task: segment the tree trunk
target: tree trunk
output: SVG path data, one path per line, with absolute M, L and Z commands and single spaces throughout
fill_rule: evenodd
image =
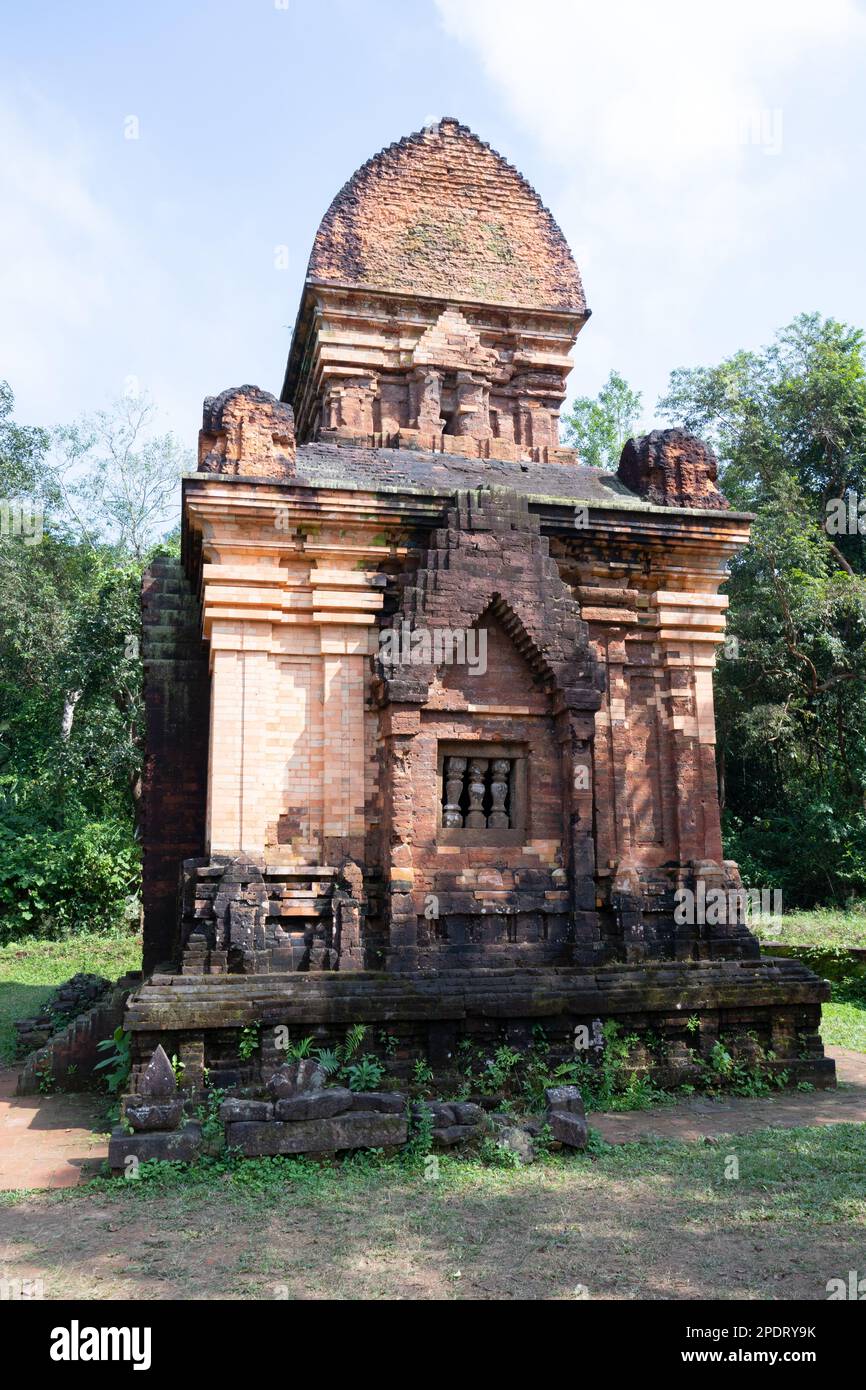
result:
M 65 699 L 61 725 L 61 736 L 64 742 L 68 741 L 72 730 L 76 706 L 81 696 L 82 691 L 76 690 L 68 693 Z

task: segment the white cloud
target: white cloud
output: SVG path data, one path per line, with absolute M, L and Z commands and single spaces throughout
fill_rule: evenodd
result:
M 0 100 L 0 206 L 0 377 L 9 380 L 16 397 L 16 418 L 50 427 L 107 405 L 136 380 L 140 388 L 151 392 L 161 408 L 161 426 L 179 429 L 186 443 L 192 442 L 199 403 L 179 380 L 178 361 L 188 365 L 198 328 L 182 311 L 180 289 L 197 278 L 181 233 L 174 231 L 173 240 L 187 256 L 179 265 L 166 266 L 157 259 L 147 236 L 157 221 L 157 211 L 148 203 L 149 223 L 136 222 L 136 202 L 118 191 L 116 171 L 140 155 L 134 142 L 124 143 L 120 120 L 114 133 L 86 133 L 73 116 L 31 86 L 20 85 Z
M 0 225 L 0 298 L 4 308 L 0 321 L 0 371 L 15 384 L 45 370 L 47 342 L 86 327 L 110 302 L 106 271 L 119 235 L 109 214 L 90 193 L 85 182 L 83 149 L 75 132 L 59 113 L 28 91 L 20 103 L 28 108 L 30 118 L 26 123 L 11 102 L 0 105 L 0 200 L 4 210 Z
M 713 6 L 689 0 L 537 0 L 530 7 L 518 0 L 435 0 L 446 32 L 471 50 L 502 101 L 558 175 L 559 189 L 540 189 L 566 233 L 585 278 L 589 303 L 598 314 L 581 339 L 573 381 L 578 391 L 632 354 L 652 395 L 702 338 L 695 316 L 711 312 L 762 264 L 781 226 L 797 225 L 811 190 L 835 180 L 844 187 L 845 161 L 815 134 L 816 120 L 831 119 L 830 104 L 841 99 L 846 66 L 852 81 L 866 49 L 866 13 L 851 0 L 730 0 Z M 652 370 L 645 344 L 653 337 L 664 369 L 650 385 Z M 822 89 L 828 96 L 816 118 L 813 102 Z M 679 327 L 681 348 L 674 346 L 673 323 Z M 839 113 L 839 133 L 844 141 L 844 116 Z
M 852 0 L 727 0 L 724 5 L 700 5 L 691 0 L 607 0 L 538 0 L 530 7 L 517 0 L 436 0 L 447 32 L 475 49 L 488 76 L 500 84 L 516 114 L 536 133 L 550 156 L 562 159 L 575 144 L 593 149 L 597 158 L 670 185 L 686 171 L 706 164 L 708 149 L 719 148 L 734 164 L 743 158 L 742 129 L 748 143 L 755 115 L 778 107 L 778 80 L 787 67 L 811 60 L 817 46 L 864 40 L 866 17 Z

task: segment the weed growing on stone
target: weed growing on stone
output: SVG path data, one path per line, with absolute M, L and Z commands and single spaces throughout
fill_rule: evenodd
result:
M 238 1054 L 241 1061 L 246 1062 L 255 1055 L 260 1046 L 260 1023 L 256 1023 L 245 1026 L 241 1031 L 238 1047 Z

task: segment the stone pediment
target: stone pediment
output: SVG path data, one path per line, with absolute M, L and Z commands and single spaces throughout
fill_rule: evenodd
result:
M 428 662 L 422 647 L 415 645 L 410 633 L 443 630 L 453 633 L 475 628 L 483 614 L 489 614 L 512 642 L 535 679 L 547 685 L 567 707 L 594 710 L 600 705 L 601 674 L 587 645 L 587 626 L 581 619 L 578 606 L 549 555 L 549 545 L 525 500 L 516 494 L 482 488 L 458 495 L 458 505 L 449 512 L 446 526 L 434 533 L 435 541 L 413 584 L 405 589 L 402 608 L 395 616 L 393 628 L 400 631 L 400 641 L 382 648 L 392 656 L 381 664 L 383 701 L 424 704 L 437 668 L 435 642 Z
M 471 326 L 458 308 L 450 305 L 422 335 L 412 353 L 412 363 L 416 366 L 429 366 L 455 370 L 469 370 L 483 373 L 492 372 L 497 363 L 497 355 L 493 350 L 482 347 L 480 336 Z

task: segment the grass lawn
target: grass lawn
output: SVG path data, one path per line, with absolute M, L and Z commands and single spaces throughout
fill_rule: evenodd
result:
M 866 903 L 860 902 L 849 909 L 835 908 L 817 908 L 784 914 L 778 924 L 759 923 L 751 924 L 751 929 L 761 941 L 772 941 L 793 945 L 806 945 L 818 947 L 866 947 Z
M 14 1044 L 13 1019 L 34 1015 L 56 986 L 78 972 L 100 974 L 112 980 L 130 970 L 140 969 L 141 960 L 141 937 L 124 932 L 113 934 L 84 934 L 59 941 L 29 940 L 0 947 L 0 1062 L 12 1061 Z
M 651 1142 L 599 1148 L 592 1154 L 547 1158 L 526 1169 L 502 1169 L 443 1154 L 437 1177 L 370 1154 L 329 1167 L 302 1160 L 263 1160 L 184 1173 L 165 1168 L 134 1183 L 110 1179 L 65 1192 L 7 1198 L 0 1208 L 0 1264 L 8 1277 L 43 1278 L 46 1298 L 297 1299 L 635 1299 L 826 1298 L 826 1282 L 862 1265 L 866 1227 L 866 1126 L 842 1125 L 755 1133 L 713 1143 Z M 730 1178 L 732 1155 L 739 1163 L 739 1177 Z
M 111 979 L 140 967 L 141 938 L 124 933 L 104 935 L 86 934 L 59 941 L 26 941 L 0 947 L 0 1063 L 13 1060 L 13 1019 L 35 1013 L 57 984 L 80 971 L 102 974 Z M 834 984 L 834 999 L 823 1011 L 822 1035 L 826 1044 L 866 1051 L 866 985 L 865 981 L 860 988 Z M 803 921 L 835 916 L 830 911 L 803 915 Z M 866 913 L 856 913 L 856 920 L 866 929 Z M 819 939 L 813 935 L 815 945 L 831 944 L 827 936 Z
M 589 1153 L 548 1156 L 526 1168 L 487 1166 L 474 1156 L 438 1155 L 438 1169 L 370 1153 L 328 1165 L 309 1160 L 207 1161 L 191 1170 L 154 1164 L 137 1183 L 107 1178 L 69 1191 L 0 1195 L 0 1266 L 7 1278 L 42 1279 L 46 1299 L 416 1299 L 826 1299 L 826 1281 L 862 1267 L 866 1242 L 866 1125 L 843 1124 L 811 1128 L 770 1130 L 700 1144 L 657 1140 L 608 1147 L 595 1139 Z M 117 935 L 15 945 L 0 949 L 0 1036 L 8 1046 L 11 1018 L 34 1011 L 53 985 L 83 969 L 115 977 L 140 963 L 137 938 Z M 834 984 L 834 1002 L 824 1008 L 824 1041 L 866 1051 L 866 982 Z
M 822 1007 L 821 1035 L 825 1046 L 839 1046 L 866 1053 L 866 980 L 861 980 L 855 985 L 832 985 L 833 999 Z

